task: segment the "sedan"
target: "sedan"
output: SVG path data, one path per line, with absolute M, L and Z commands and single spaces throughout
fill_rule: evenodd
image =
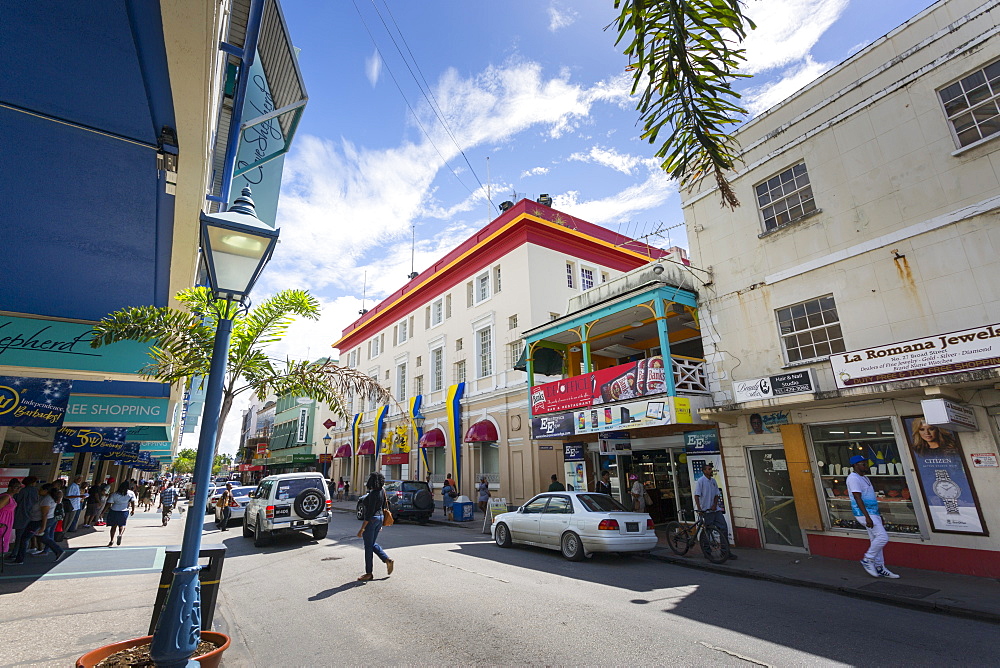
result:
M 558 550 L 569 560 L 578 561 L 596 552 L 646 552 L 656 547 L 658 541 L 650 514 L 630 511 L 608 495 L 586 492 L 554 492 L 537 495 L 516 511 L 497 515 L 491 527 L 491 534 L 499 547 L 509 547 L 516 542 Z
M 233 487 L 232 492 L 234 499 L 239 505 L 231 508 L 231 520 L 240 520 L 244 519 L 246 506 L 249 500 L 249 495 L 258 488 L 254 486 Z M 221 521 L 221 508 L 215 507 L 214 509 L 216 521 Z M 215 496 L 216 502 L 224 489 L 223 487 Z

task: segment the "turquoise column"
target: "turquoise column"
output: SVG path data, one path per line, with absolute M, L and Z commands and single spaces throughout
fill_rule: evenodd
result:
M 582 354 L 584 361 L 584 373 L 589 373 L 593 370 L 591 356 L 589 340 L 590 324 L 581 325 L 582 343 Z M 574 376 L 578 374 L 570 374 Z
M 654 300 L 654 307 L 658 336 L 660 342 L 661 354 L 664 363 L 667 394 L 670 396 L 676 396 L 673 364 L 670 352 L 669 334 L 667 324 L 665 308 L 662 298 L 656 297 Z

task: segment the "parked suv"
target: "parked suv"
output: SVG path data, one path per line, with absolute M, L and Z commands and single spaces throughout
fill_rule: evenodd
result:
M 385 480 L 385 490 L 391 513 L 395 519 L 416 519 L 420 524 L 425 524 L 433 513 L 435 507 L 431 490 L 427 482 L 411 480 L 402 481 L 396 480 Z M 363 501 L 368 494 L 360 497 L 357 504 L 357 516 L 359 520 L 363 519 Z
M 311 530 L 313 537 L 318 540 L 327 536 L 331 513 L 331 501 L 325 480 L 320 473 L 308 472 L 276 475 L 265 477 L 252 494 L 246 507 L 243 531 L 244 538 L 253 538 L 255 546 L 260 547 L 268 543 L 277 531 L 302 531 Z

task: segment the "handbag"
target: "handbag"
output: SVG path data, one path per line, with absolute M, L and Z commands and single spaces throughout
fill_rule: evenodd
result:
M 388 507 L 388 503 L 386 498 L 386 504 L 383 509 L 384 518 L 383 519 L 382 526 L 385 527 L 392 526 L 394 523 L 394 519 Z

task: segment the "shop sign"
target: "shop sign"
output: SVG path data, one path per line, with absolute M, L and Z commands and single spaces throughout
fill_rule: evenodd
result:
M 330 429 L 336 426 L 336 422 L 328 418 L 323 424 L 324 427 L 329 430 Z
M 318 458 L 321 463 L 328 463 L 333 461 L 333 454 L 318 454 Z
M 592 406 L 665 393 L 666 389 L 664 360 L 661 355 L 533 387 L 531 391 L 532 413 L 536 415 Z
M 61 427 L 57 432 L 53 444 L 53 453 L 82 453 L 86 452 L 105 453 L 124 448 L 127 440 L 127 429 L 123 427 Z
M 989 324 L 982 327 L 833 355 L 830 360 L 838 387 L 843 388 L 907 379 L 996 367 L 1000 366 L 1000 330 Z
M 258 455 L 266 453 L 268 447 L 268 443 L 264 442 L 256 444 L 256 452 Z
M 972 461 L 974 467 L 998 467 L 998 459 L 996 453 L 976 453 L 971 455 Z
M 780 433 L 780 426 L 783 425 L 791 424 L 790 412 L 786 411 L 778 411 L 769 413 L 754 413 L 750 415 L 748 420 L 749 424 L 748 434 L 763 434 Z
M 573 435 L 573 413 L 565 413 L 563 414 L 531 418 L 532 437 L 534 439 L 559 438 Z
M 923 411 L 925 421 L 930 424 L 953 431 L 978 431 L 978 423 L 973 409 L 966 405 L 957 403 L 941 398 L 921 400 L 921 407 Z
M 921 416 L 903 418 L 904 425 L 912 458 L 917 470 L 917 474 L 932 530 L 936 532 L 986 535 L 987 533 L 977 495 L 966 466 L 961 443 L 958 434 L 950 430 L 926 423 Z
M 811 393 L 818 391 L 814 370 L 810 368 L 792 372 L 748 380 L 734 381 L 733 385 L 735 397 L 737 402 L 755 401 L 796 394 Z
M 292 463 L 313 463 L 316 459 L 315 455 L 309 454 L 293 454 L 291 460 Z
M 585 443 L 564 443 L 564 461 L 583 461 L 584 459 Z
M 406 453 L 397 453 L 393 454 L 386 454 L 382 455 L 382 465 L 389 465 L 408 464 L 409 460 L 409 455 Z
M 712 429 L 710 430 L 693 431 L 684 433 L 685 452 L 691 454 L 711 454 L 720 452 L 720 442 L 717 430 Z
M 617 438 L 601 438 L 599 441 L 599 452 L 604 455 L 627 455 L 631 454 L 631 442 L 628 436 L 627 432 L 621 432 L 624 436 Z
M 299 410 L 299 414 L 297 426 L 297 444 L 303 444 L 307 441 L 308 418 L 308 408 L 302 406 Z
M 154 424 L 164 424 L 169 421 L 169 398 L 93 396 L 70 395 L 66 412 L 66 422 L 79 422 L 87 424 L 106 423 L 127 423 L 131 425 L 145 423 Z
M 51 427 L 61 426 L 64 420 L 68 400 L 72 387 L 72 381 L 55 379 L 0 376 L 0 426 Z
M 693 424 L 693 416 L 688 397 L 663 397 L 657 400 L 633 402 L 574 412 L 573 426 L 575 435 L 597 433 L 611 429 L 625 430 L 673 424 Z
M 172 440 L 171 435 L 172 430 L 169 426 L 161 425 L 147 425 L 128 428 L 128 441 L 153 441 L 160 442 Z
M 0 321 L 0 364 L 8 366 L 136 374 L 149 363 L 150 344 L 131 341 L 123 341 L 95 349 L 90 347 L 92 325 L 42 319 L 1 316 Z

